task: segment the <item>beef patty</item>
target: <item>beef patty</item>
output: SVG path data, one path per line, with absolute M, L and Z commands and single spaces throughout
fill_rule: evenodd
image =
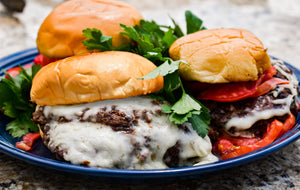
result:
M 282 84 L 277 86 L 277 88 L 261 96 L 253 98 L 249 98 L 235 102 L 227 102 L 201 101 L 210 111 L 211 119 L 211 126 L 214 131 L 210 131 L 210 135 L 213 140 L 217 138 L 217 131 L 221 133 L 226 132 L 234 136 L 241 136 L 250 137 L 257 136 L 261 137 L 265 131 L 268 124 L 276 118 L 281 121 L 284 121 L 289 113 L 297 114 L 298 110 L 297 98 L 298 96 L 298 82 L 291 69 L 288 68 L 282 61 L 273 59 L 272 64 L 277 70 L 275 77 L 292 81 L 288 84 Z

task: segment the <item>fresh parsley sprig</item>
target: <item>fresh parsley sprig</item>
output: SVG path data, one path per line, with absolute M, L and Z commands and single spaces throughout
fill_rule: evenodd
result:
M 124 32 L 120 33 L 128 37 L 133 40 L 134 43 L 130 44 L 126 44 L 116 48 L 112 46 L 112 37 L 103 35 L 101 31 L 97 29 L 93 28 L 93 29 L 88 28 L 83 31 L 83 35 L 88 38 L 82 42 L 89 50 L 114 51 L 126 51 L 135 53 L 141 55 L 156 64 L 157 66 L 163 63 L 169 55 L 169 49 L 173 42 L 180 37 L 184 36 L 183 32 L 179 25 L 171 17 L 174 26 L 159 25 L 155 21 L 151 21 L 141 20 L 140 25 L 132 26 L 120 25 Z M 185 14 L 186 20 L 186 26 L 187 34 L 202 30 L 206 28 L 202 25 L 203 21 L 191 12 L 186 10 Z
M 40 65 L 33 65 L 32 67 L 25 70 L 24 68 L 20 66 L 21 69 L 19 74 L 14 77 L 10 76 L 7 72 L 3 72 L 10 78 L 8 79 L 2 78 L 0 84 L 0 108 L 4 113 L 4 114 L 13 119 L 7 124 L 6 128 L 9 132 L 14 138 L 22 136 L 30 132 L 34 132 L 38 131 L 38 126 L 31 121 L 32 114 L 35 110 L 36 105 L 30 101 L 30 91 L 32 83 L 32 80 L 34 76 L 38 71 L 41 67 Z
M 91 29 L 90 28 L 83 30 L 83 35 L 88 38 L 82 42 L 90 51 L 95 49 L 103 51 L 126 51 L 135 53 L 143 56 L 158 65 L 165 61 L 164 57 L 168 57 L 169 56 L 168 52 L 169 48 L 174 41 L 178 38 L 175 34 L 174 29 L 170 27 L 158 25 L 155 21 L 149 21 L 141 20 L 140 25 L 134 26 L 128 26 L 121 24 L 120 27 L 125 31 L 120 34 L 128 37 L 134 41 L 134 43 L 121 46 L 116 48 L 112 46 L 112 37 L 103 35 L 101 31 L 95 28 Z
M 186 92 L 179 76 L 178 71 L 180 63 L 188 64 L 183 61 L 174 61 L 171 59 L 167 59 L 166 61 L 154 70 L 145 76 L 138 79 L 154 79 L 159 75 L 164 76 L 164 88 L 159 92 L 155 94 L 159 96 L 158 100 L 159 99 L 163 99 L 168 101 L 173 105 L 164 104 L 162 108 L 162 112 L 170 114 L 169 120 L 177 124 L 182 124 L 185 122 L 189 121 L 200 137 L 206 137 L 209 128 L 210 118 L 208 109 L 188 94 Z
M 104 51 L 119 51 L 117 50 L 124 51 L 129 50 L 129 44 L 127 45 L 123 45 L 119 47 L 116 47 L 116 48 L 112 46 L 112 37 L 103 35 L 101 31 L 97 29 L 93 28 L 93 29 L 88 28 L 84 30 L 83 31 L 83 36 L 87 37 L 88 39 L 83 41 L 82 43 L 86 46 L 88 50 L 92 50 L 96 49 Z
M 163 105 L 162 112 L 170 114 L 170 120 L 176 124 L 182 124 L 187 121 L 191 123 L 193 127 L 202 138 L 208 134 L 208 126 L 210 122 L 210 117 L 207 109 L 199 102 L 190 96 L 185 90 L 178 73 L 179 65 L 184 61 L 173 61 L 169 56 L 169 49 L 173 42 L 180 37 L 184 36 L 184 33 L 177 23 L 171 18 L 174 26 L 159 25 L 154 21 L 149 21 L 141 20 L 140 25 L 134 26 L 128 26 L 121 24 L 121 28 L 125 31 L 120 33 L 130 38 L 134 43 L 122 46 L 116 49 L 112 45 L 112 37 L 104 36 L 100 30 L 94 29 L 87 29 L 83 31 L 84 35 L 89 38 L 82 43 L 89 49 L 98 49 L 104 51 L 115 50 L 132 52 L 140 55 L 148 59 L 157 65 L 158 67 L 147 75 L 139 79 L 150 79 L 155 78 L 159 75 L 164 76 L 164 86 L 161 91 L 152 95 L 159 99 L 165 99 L 173 105 Z M 189 11 L 185 11 L 186 25 L 186 33 L 188 34 L 205 29 L 202 20 Z
M 187 34 L 190 34 L 201 30 L 205 30 L 207 28 L 203 26 L 203 21 L 192 13 L 191 11 L 187 11 L 185 12 L 186 24 Z
M 169 57 L 169 51 L 168 53 L 169 48 L 174 41 L 179 37 L 175 35 L 174 28 L 167 26 L 162 26 L 153 21 L 150 22 L 143 20 L 140 22 L 140 26 L 128 26 L 121 24 L 122 29 L 124 30 L 123 35 L 129 37 L 137 43 L 137 46 L 134 46 L 131 48 L 132 52 L 136 53 L 145 57 L 158 65 L 165 61 L 164 57 Z

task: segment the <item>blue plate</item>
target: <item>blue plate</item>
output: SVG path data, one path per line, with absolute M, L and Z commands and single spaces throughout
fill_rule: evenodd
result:
M 298 114 L 295 126 L 283 136 L 279 139 L 278 139 L 270 145 L 242 156 L 231 159 L 220 161 L 214 163 L 197 166 L 183 167 L 160 170 L 137 170 L 117 169 L 99 168 L 76 165 L 56 160 L 53 154 L 46 148 L 42 144 L 41 140 L 36 143 L 32 151 L 26 152 L 19 149 L 14 146 L 15 143 L 21 139 L 14 139 L 4 130 L 9 119 L 2 115 L 0 117 L 0 151 L 8 155 L 39 166 L 49 169 L 79 176 L 95 177 L 98 179 L 130 183 L 141 183 L 157 181 L 163 182 L 195 178 L 200 175 L 204 174 L 206 175 L 218 171 L 234 167 L 254 161 L 274 152 L 284 147 L 299 138 L 300 134 L 300 114 Z M 0 66 L 1 70 L 0 75 L 4 75 L 2 71 L 18 65 L 24 65 L 30 63 L 38 53 L 37 49 L 33 48 L 10 55 L 1 59 L 0 60 Z M 295 73 L 299 81 L 300 78 L 300 71 L 294 67 L 286 63 Z

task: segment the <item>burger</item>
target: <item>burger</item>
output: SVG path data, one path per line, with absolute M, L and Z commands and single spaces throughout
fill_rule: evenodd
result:
M 56 60 L 75 55 L 84 54 L 91 51 L 86 49 L 86 47 L 81 43 L 87 38 L 83 36 L 83 30 L 90 28 L 95 28 L 102 31 L 103 35 L 112 36 L 112 46 L 115 48 L 125 44 L 129 44 L 131 41 L 125 36 L 121 34 L 122 30 L 119 24 L 123 24 L 127 26 L 133 26 L 138 25 L 140 21 L 143 17 L 138 10 L 124 2 L 112 0 L 68 0 L 59 5 L 49 14 L 41 25 L 38 32 L 36 42 L 38 50 L 40 54 L 34 61 L 37 64 L 45 65 Z
M 176 125 L 170 122 L 168 114 L 162 113 L 162 104 L 168 103 L 153 99 L 148 95 L 160 90 L 163 86 L 163 77 L 159 75 L 156 79 L 144 80 L 137 80 L 157 68 L 154 64 L 145 58 L 134 53 L 114 51 L 107 51 L 69 57 L 49 64 L 42 68 L 34 77 L 31 92 L 31 100 L 37 104 L 36 112 L 33 113 L 33 121 L 39 125 L 44 145 L 61 159 L 70 163 L 98 167 L 129 169 L 157 169 L 207 163 L 217 161 L 216 157 L 211 153 L 212 146 L 208 136 L 201 138 L 188 122 L 181 125 Z
M 188 64 L 181 64 L 179 68 L 179 73 L 190 92 L 210 110 L 211 121 L 209 134 L 213 144 L 213 152 L 225 159 L 236 157 L 258 149 L 268 145 L 281 136 L 295 124 L 295 117 L 298 112 L 298 82 L 292 70 L 284 64 L 284 62 L 278 59 L 272 58 L 267 54 L 267 50 L 259 39 L 252 33 L 246 30 L 240 29 L 221 28 L 215 29 L 203 30 L 180 38 L 173 43 L 169 50 L 170 57 L 175 60 L 183 60 Z

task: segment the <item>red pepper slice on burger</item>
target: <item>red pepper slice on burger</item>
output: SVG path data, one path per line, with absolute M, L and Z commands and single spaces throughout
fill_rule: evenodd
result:
M 257 87 L 255 93 L 250 96 L 251 97 L 258 97 L 276 88 L 277 85 L 282 84 L 287 84 L 291 81 L 289 81 L 282 79 L 274 77 L 264 82 Z
M 286 84 L 290 81 L 278 78 L 272 76 L 276 74 L 276 67 L 272 67 L 261 75 L 257 81 L 247 82 L 239 82 L 224 84 L 215 84 L 207 86 L 207 90 L 202 91 L 198 94 L 197 99 L 202 100 L 211 100 L 221 102 L 232 102 L 237 101 L 251 97 L 257 97 L 266 93 L 276 88 L 277 84 Z

